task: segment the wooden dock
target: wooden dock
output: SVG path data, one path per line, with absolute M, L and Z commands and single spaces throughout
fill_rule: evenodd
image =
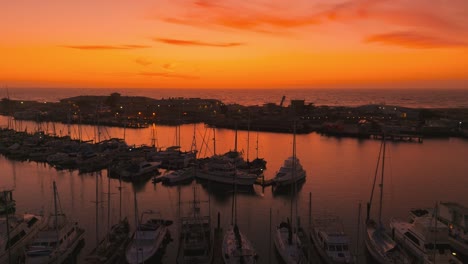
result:
M 385 136 L 385 140 L 393 141 L 410 142 L 414 142 L 423 143 L 423 137 L 422 135 L 404 134 L 396 133 L 398 134 L 386 134 Z M 379 134 L 370 134 L 370 138 L 382 140 L 383 136 L 380 132 Z

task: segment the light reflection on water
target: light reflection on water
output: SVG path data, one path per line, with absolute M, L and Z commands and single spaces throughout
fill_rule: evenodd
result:
M 307 173 L 307 179 L 298 192 L 298 207 L 302 223 L 308 224 L 309 193 L 312 193 L 312 215 L 337 215 L 343 218 L 345 231 L 355 239 L 357 227 L 358 205 L 362 201 L 362 218 L 365 218 L 365 203 L 369 198 L 380 141 L 326 137 L 314 133 L 297 136 L 297 155 Z M 388 143 L 387 150 L 383 215 L 385 222 L 394 217 L 406 219 L 410 208 L 433 206 L 436 201 L 455 201 L 468 206 L 468 198 L 466 194 L 468 163 L 468 141 L 454 138 L 446 139 L 426 139 L 423 144 L 413 143 Z M 30 162 L 10 161 L 1 156 L 0 161 L 1 179 L 0 188 L 15 187 L 14 196 L 17 202 L 17 212 L 36 212 L 42 209 L 50 210 L 52 203 L 52 181 L 56 180 L 63 209 L 86 229 L 86 243 L 79 257 L 85 256 L 95 245 L 95 183 L 98 176 L 100 198 L 99 209 L 99 237 L 103 236 L 107 227 L 107 173 L 79 174 L 75 171 L 57 171 L 47 165 Z M 271 208 L 273 227 L 288 216 L 290 211 L 290 196 L 286 194 L 274 194 L 270 187 L 263 189 L 258 185 L 248 190 L 240 190 L 238 200 L 238 223 L 242 232 L 248 236 L 258 250 L 260 263 L 277 262 L 274 247 L 269 248 L 270 231 L 269 218 Z M 159 211 L 165 217 L 176 221 L 179 189 L 183 200 L 190 200 L 192 196 L 192 185 L 166 187 L 159 183 L 154 185 L 150 181 L 140 184 L 123 183 L 122 199 L 123 215 L 128 216 L 133 227 L 134 220 L 133 191 L 137 192 L 138 212 L 150 209 Z M 271 178 L 292 151 L 292 135 L 261 132 L 259 136 L 259 156 L 267 160 L 266 179 Z M 228 186 L 215 186 L 204 182 L 199 188 L 202 197 L 211 199 L 212 220 L 215 226 L 217 212 L 221 213 L 221 226 L 227 228 L 231 220 L 231 204 L 232 188 Z M 216 129 L 216 151 L 222 153 L 234 148 L 234 130 Z M 150 144 L 152 132 L 149 128 L 136 130 L 126 129 L 127 143 L 137 145 Z M 157 126 L 158 144 L 163 148 L 174 144 L 175 127 Z M 173 241 L 167 245 L 166 253 L 162 258 L 164 263 L 173 263 L 177 254 L 177 224 L 170 228 Z M 111 178 L 111 218 L 113 223 L 118 217 L 118 181 Z M 193 125 L 183 125 L 181 129 L 181 149 L 189 149 L 192 143 Z M 247 155 L 247 131 L 238 131 L 238 148 Z M 256 158 L 256 132 L 250 132 L 250 159 Z M 103 134 L 112 137 L 123 137 L 123 128 L 106 128 Z M 198 147 L 202 145 L 205 127 L 199 123 L 196 130 Z M 83 126 L 87 139 L 93 139 L 93 129 L 89 126 Z M 36 123 L 23 121 L 22 126 L 31 131 L 36 127 Z M 204 139 L 210 146 L 206 156 L 212 155 L 212 134 Z M 56 130 L 67 131 L 66 125 L 56 123 Z M 78 128 L 72 127 L 72 135 Z M 2 124 L 7 124 L 3 117 Z

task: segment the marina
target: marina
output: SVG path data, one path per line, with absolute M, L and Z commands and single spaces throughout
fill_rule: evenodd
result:
M 368 199 L 374 169 L 375 159 L 381 142 L 374 140 L 341 139 L 326 137 L 317 134 L 297 135 L 297 156 L 301 158 L 301 163 L 308 176 L 306 180 L 298 186 L 298 209 L 302 225 L 307 229 L 309 201 L 309 194 L 312 193 L 312 217 L 331 214 L 340 216 L 343 220 L 343 228 L 350 237 L 350 252 L 363 264 L 366 260 L 363 241 L 358 245 L 356 239 L 365 237 L 357 234 L 358 202 Z M 467 204 L 464 187 L 464 166 L 463 159 L 451 161 L 450 175 L 458 181 L 445 181 L 446 167 L 436 162 L 429 172 L 424 166 L 426 160 L 438 160 L 449 153 L 457 153 L 460 158 L 466 154 L 467 142 L 455 139 L 426 139 L 423 144 L 412 144 L 387 142 L 388 151 L 387 164 L 393 171 L 389 173 L 390 189 L 384 193 L 386 208 L 382 215 L 384 223 L 393 217 L 406 218 L 410 209 L 434 203 L 434 197 L 444 197 L 444 200 Z M 95 206 L 92 202 L 94 195 L 95 180 L 99 180 L 99 193 L 107 193 L 110 186 L 111 199 L 110 218 L 118 218 L 117 193 L 120 185 L 118 177 L 108 180 L 106 167 L 99 173 L 81 173 L 77 170 L 58 169 L 50 164 L 33 161 L 11 160 L 1 156 L 0 164 L 6 173 L 2 185 L 14 190 L 12 195 L 16 203 L 17 212 L 38 212 L 50 201 L 52 193 L 52 180 L 56 180 L 60 190 L 65 189 L 68 195 L 60 197 L 64 210 L 70 211 L 87 232 L 83 235 L 86 242 L 76 259 L 82 262 L 95 246 L 95 238 L 90 231 L 95 229 Z M 238 222 L 258 252 L 258 263 L 279 263 L 279 257 L 272 242 L 274 238 L 264 240 L 290 211 L 289 193 L 268 186 L 292 149 L 291 135 L 260 132 L 259 157 L 264 158 L 267 163 L 263 178 L 259 177 L 256 181 L 264 186 L 254 184 L 247 188 L 239 188 L 237 197 L 239 206 Z M 220 213 L 220 228 L 227 230 L 230 223 L 232 186 L 196 180 L 180 185 L 163 185 L 159 182 L 155 184 L 148 180 L 133 182 L 122 181 L 122 216 L 130 219 L 130 229 L 134 231 L 133 202 L 133 190 L 137 192 L 139 210 L 158 209 L 168 220 L 177 221 L 177 199 L 179 190 L 183 200 L 193 199 L 193 184 L 197 185 L 201 199 L 211 199 L 211 221 L 216 224 L 216 214 Z M 178 225 L 172 225 L 168 227 L 173 239 L 164 245 L 164 255 L 155 257 L 165 264 L 177 259 L 178 237 Z M 234 130 L 216 129 L 217 152 L 225 153 L 233 149 Z M 146 131 L 139 129 L 126 131 L 126 141 L 132 148 L 151 141 L 152 133 L 149 127 Z M 158 142 L 163 146 L 173 145 L 173 126 L 158 126 Z M 193 125 L 181 125 L 181 150 L 190 149 L 193 137 Z M 102 226 L 107 226 L 107 206 L 105 195 L 98 204 L 99 215 L 98 219 Z M 238 149 L 247 151 L 247 131 L 238 131 Z M 197 125 L 197 142 L 203 142 L 204 125 Z M 415 188 L 423 180 L 429 192 L 415 192 Z M 420 157 L 420 161 L 408 166 L 406 161 L 409 156 Z M 122 135 L 122 128 L 106 128 L 115 136 Z M 214 242 L 213 260 L 220 255 Z M 441 154 L 429 150 L 442 147 Z M 100 231 L 99 237 L 105 237 L 105 228 Z M 252 148 L 249 155 L 254 158 L 256 150 Z M 31 200 L 28 193 L 33 193 L 37 199 Z M 347 153 L 362 153 L 359 155 L 343 155 Z M 271 216 L 271 230 L 268 224 Z M 213 230 L 215 241 L 217 232 Z M 316 252 L 312 256 L 319 257 Z

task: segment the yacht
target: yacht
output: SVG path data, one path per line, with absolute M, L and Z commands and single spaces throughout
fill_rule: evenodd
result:
M 58 207 L 58 195 L 55 181 L 53 182 L 54 198 L 54 204 L 55 212 L 49 217 L 46 226 L 39 231 L 31 242 L 31 243 L 26 246 L 26 264 L 53 263 L 65 263 L 78 247 L 84 236 L 84 230 L 78 226 L 78 223 L 70 220 L 66 216 Z
M 337 217 L 327 217 L 327 218 L 314 219 L 310 236 L 321 258 L 328 264 L 347 263 L 353 263 L 350 251 L 350 240 L 344 231 L 341 220 Z
M 425 264 L 433 264 L 437 263 L 442 264 L 462 264 L 462 262 L 456 258 L 456 254 L 451 253 L 448 237 L 448 227 L 434 217 L 426 215 L 427 216 L 415 217 L 412 223 L 405 221 L 393 219 L 391 220 L 390 225 L 394 239 L 397 241 L 407 250 L 421 262 Z
M 284 161 L 284 163 L 273 179 L 274 184 L 279 187 L 280 186 L 290 185 L 291 184 L 300 182 L 306 179 L 306 172 L 302 167 L 297 157 L 290 157 Z
M 159 219 L 152 218 L 148 219 L 143 223 L 143 216 L 146 214 L 153 214 L 153 212 L 149 211 L 143 213 L 136 231 L 135 231 L 129 244 L 126 249 L 126 259 L 129 264 L 145 263 L 152 257 L 153 257 L 161 246 L 168 233 L 167 225 L 168 225 L 167 221 Z
M 158 167 L 162 164 L 159 162 L 153 162 L 143 161 L 138 163 L 132 164 L 120 170 L 119 174 L 122 180 L 136 181 L 140 180 L 146 176 L 150 176 L 155 174 L 159 174 L 159 172 Z
M 16 263 L 19 258 L 23 255 L 23 248 L 38 232 L 42 228 L 46 222 L 43 216 L 30 214 L 25 214 L 21 216 L 15 215 L 8 216 L 8 215 L 0 217 L 0 263 Z M 8 260 L 11 259 L 11 262 Z
M 257 175 L 247 173 L 237 170 L 236 166 L 233 164 L 226 158 L 222 156 L 214 156 L 207 161 L 207 162 L 203 164 L 201 169 L 197 173 L 196 177 L 198 178 L 216 182 L 228 184 L 234 184 L 246 186 L 254 184 L 257 179 Z

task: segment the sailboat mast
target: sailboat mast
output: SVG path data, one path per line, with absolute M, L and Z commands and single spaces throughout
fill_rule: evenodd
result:
M 235 124 L 235 141 L 234 145 L 235 143 L 234 148 L 235 152 L 237 152 L 237 142 L 238 138 L 237 131 L 238 133 L 237 125 L 237 121 Z
M 57 182 L 53 181 L 53 185 L 54 201 L 55 220 L 54 227 L 56 231 L 57 238 L 57 242 L 59 240 L 58 229 L 58 217 L 57 200 L 57 194 L 56 183 Z
M 5 204 L 6 222 L 7 239 L 7 243 L 10 244 L 11 244 L 10 237 L 10 232 L 9 217 L 9 213 L 10 207 L 8 203 L 7 196 L 7 191 L 5 191 L 3 192 Z M 11 252 L 11 250 L 12 246 L 8 247 L 8 259 L 10 264 L 12 263 Z M 10 197 L 10 202 L 11 200 L 11 195 Z
M 96 227 L 95 225 L 96 231 L 96 246 L 100 245 L 99 244 L 99 237 L 98 233 L 99 229 L 98 209 L 98 178 L 96 175 L 96 188 L 95 192 L 96 198 L 95 204 L 96 204 L 95 208 L 96 218 Z
M 216 155 L 216 139 L 215 135 L 216 135 L 214 126 L 213 128 L 213 155 Z
M 247 162 L 249 162 L 250 143 L 250 113 L 249 116 L 248 124 L 247 139 Z
M 110 231 L 110 197 L 111 199 L 110 193 L 111 195 L 110 190 L 110 177 L 108 177 L 108 192 L 107 196 L 108 200 L 107 212 L 107 216 L 108 224 L 107 222 L 108 231 Z
M 383 196 L 384 178 L 384 174 L 385 156 L 386 146 L 385 137 L 383 140 L 382 166 L 381 174 L 380 191 L 380 195 L 379 214 L 379 224 L 382 225 L 382 212 Z
M 292 176 L 291 195 L 291 200 L 290 213 L 291 229 L 293 232 L 294 222 L 293 215 L 293 211 L 295 199 L 295 188 L 296 182 L 295 184 L 296 162 L 296 124 L 294 121 L 293 128 L 293 135 L 292 164 Z M 291 238 L 290 241 L 292 241 Z

